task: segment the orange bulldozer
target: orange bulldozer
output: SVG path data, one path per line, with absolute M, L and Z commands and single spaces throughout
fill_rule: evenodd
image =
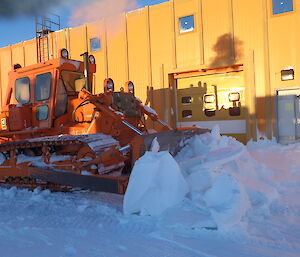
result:
M 6 99 L 1 111 L 0 144 L 0 177 L 1 183 L 26 187 L 42 186 L 47 187 L 77 187 L 85 189 L 124 194 L 126 189 L 132 168 L 136 160 L 150 149 L 152 141 L 156 138 L 160 146 L 160 150 L 166 150 L 175 155 L 180 149 L 180 143 L 196 134 L 202 134 L 208 130 L 195 128 L 179 129 L 172 129 L 165 123 L 159 119 L 155 111 L 144 105 L 134 94 L 134 84 L 130 81 L 118 92 L 114 92 L 114 82 L 111 78 L 104 80 L 104 93 L 98 94 L 92 94 L 92 77 L 96 70 L 95 58 L 87 53 L 83 54 L 83 61 L 69 60 L 67 49 L 62 49 L 58 58 L 26 67 L 22 67 L 18 64 L 14 65 L 13 69 L 9 74 L 9 82 Z M 161 124 L 162 131 L 150 134 L 145 124 L 145 116 Z

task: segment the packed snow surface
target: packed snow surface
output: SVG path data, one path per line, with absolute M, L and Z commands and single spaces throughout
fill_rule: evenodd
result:
M 263 140 L 256 142 L 249 142 L 246 147 L 231 137 L 220 136 L 217 127 L 212 132 L 191 138 L 174 158 L 168 152 L 158 152 L 159 146 L 155 142 L 151 152 L 147 153 L 137 161 L 125 196 L 84 191 L 77 191 L 70 193 L 52 193 L 48 190 L 42 191 L 38 189 L 31 191 L 13 188 L 0 188 L 0 257 L 20 256 L 25 257 L 69 256 L 102 257 L 106 256 L 143 257 L 174 257 L 178 256 L 183 257 L 244 257 L 260 256 L 273 257 L 300 256 L 300 143 L 282 146 L 273 141 Z

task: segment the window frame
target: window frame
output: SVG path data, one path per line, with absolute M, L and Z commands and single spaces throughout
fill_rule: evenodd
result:
M 90 37 L 89 40 L 89 47 L 91 52 L 95 52 L 103 50 L 102 49 L 101 38 L 98 36 L 94 36 L 96 37 Z M 97 49 L 93 50 L 92 45 L 92 40 L 94 39 L 98 39 L 99 41 L 99 49 Z
M 28 76 L 24 76 L 26 77 L 21 77 L 16 79 L 14 85 L 14 91 L 15 99 L 18 103 L 19 104 L 26 104 L 30 103 L 31 99 L 31 84 L 30 77 Z M 18 99 L 17 100 L 16 91 L 16 81 L 21 79 L 25 79 L 24 78 L 28 79 L 28 85 L 29 99 L 28 101 L 24 103 L 20 103 Z
M 50 99 L 52 91 L 51 89 L 52 81 L 52 72 L 45 72 L 47 73 L 42 73 L 35 76 L 35 98 L 34 96 L 35 101 L 46 101 Z M 50 74 L 50 83 L 49 94 L 48 98 L 44 99 L 37 99 L 37 77 L 41 75 L 45 75 L 43 74 Z
M 196 15 L 195 13 L 191 13 L 189 14 L 177 17 L 178 25 L 178 34 L 180 35 L 184 35 L 196 32 L 197 30 Z M 187 17 L 190 17 L 188 16 L 193 16 L 194 28 L 193 30 L 184 32 L 181 32 L 181 24 L 180 19 Z
M 296 2 L 295 0 L 291 0 L 292 2 L 293 9 L 292 11 L 288 11 L 280 13 L 274 14 L 273 9 L 273 1 L 275 0 L 270 0 L 270 13 L 272 17 L 279 17 L 284 15 L 288 15 L 292 14 L 296 12 Z

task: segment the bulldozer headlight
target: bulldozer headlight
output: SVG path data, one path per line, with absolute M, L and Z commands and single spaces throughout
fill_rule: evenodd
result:
M 132 81 L 129 81 L 125 83 L 125 87 L 126 91 L 134 94 L 134 85 Z
M 110 78 L 108 78 L 104 80 L 104 92 L 113 92 L 114 90 L 114 83 L 112 79 Z
M 89 55 L 89 61 L 91 64 L 95 64 L 95 57 L 93 55 Z
M 68 50 L 66 49 L 61 49 L 61 57 L 66 58 L 70 57 L 69 56 Z

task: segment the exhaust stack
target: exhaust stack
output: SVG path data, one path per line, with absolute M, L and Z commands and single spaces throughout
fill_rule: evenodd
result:
M 91 80 L 90 81 L 89 68 L 89 59 L 88 52 L 86 52 L 80 55 L 83 56 L 84 68 L 85 84 L 84 88 L 88 90 L 91 94 L 92 92 L 92 86 L 90 82 Z

